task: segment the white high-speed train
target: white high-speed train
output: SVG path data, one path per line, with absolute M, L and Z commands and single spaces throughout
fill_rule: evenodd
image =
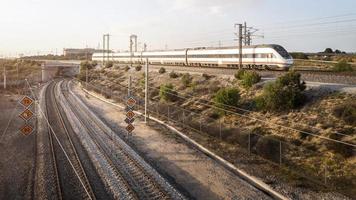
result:
M 134 52 L 131 54 L 130 52 L 112 53 L 94 53 L 91 60 L 102 61 L 104 55 L 106 60 L 122 63 L 131 63 L 142 64 L 146 62 L 146 58 L 148 58 L 150 64 L 169 65 L 194 66 L 204 66 L 217 67 L 221 66 L 226 67 L 238 67 L 239 63 L 239 51 L 238 47 L 225 47 L 221 48 L 195 48 L 179 50 L 161 51 Z M 283 47 L 279 45 L 272 44 L 270 45 L 256 45 L 243 47 L 242 52 L 242 63 L 245 68 L 255 68 L 278 69 L 288 70 L 293 63 L 293 59 Z

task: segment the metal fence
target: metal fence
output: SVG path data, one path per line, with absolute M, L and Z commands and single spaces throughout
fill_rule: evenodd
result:
M 342 190 L 351 186 L 356 187 L 356 177 L 355 170 L 347 168 L 356 166 L 341 166 L 340 163 L 345 163 L 345 158 L 341 156 L 327 156 L 310 147 L 299 144 L 294 144 L 286 141 L 281 137 L 274 135 L 260 133 L 240 126 L 238 121 L 225 121 L 219 118 L 208 117 L 196 112 L 165 102 L 150 100 L 148 108 L 149 115 L 158 118 L 184 130 L 187 132 L 191 132 L 213 138 L 218 141 L 224 141 L 244 149 L 247 155 L 256 155 L 260 158 L 270 163 L 291 176 L 305 179 L 321 186 L 324 186 L 330 189 Z M 124 86 L 115 86 L 115 88 L 96 86 L 90 84 L 82 83 L 88 89 L 101 94 L 107 98 L 111 98 L 116 101 L 121 103 L 125 103 L 128 88 Z M 131 93 L 137 100 L 137 107 L 140 111 L 144 109 L 144 101 L 142 89 L 132 88 Z M 351 147 L 343 146 L 348 151 L 352 151 L 355 157 L 355 148 Z

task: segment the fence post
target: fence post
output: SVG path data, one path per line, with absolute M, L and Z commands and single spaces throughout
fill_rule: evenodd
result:
M 158 103 L 156 103 L 156 107 L 155 105 L 157 117 L 159 116 L 158 111 Z
M 248 146 L 249 156 L 251 153 L 251 132 L 249 132 L 248 139 Z
M 327 182 L 327 167 L 325 164 L 324 169 L 324 183 L 326 186 Z
M 168 121 L 170 118 L 170 108 L 169 110 L 170 106 L 168 105 L 167 109 L 168 107 L 168 111 L 167 115 Z
M 283 142 L 279 141 L 279 158 L 280 156 L 279 161 L 280 166 L 282 163 L 282 143 Z
M 199 126 L 200 124 L 200 132 L 202 132 L 202 117 L 200 115 L 199 120 L 199 124 L 200 122 Z
M 222 128 L 221 119 L 219 119 L 219 135 L 221 141 L 222 139 Z
M 185 113 L 183 109 L 183 116 L 182 120 L 183 126 L 184 128 L 185 120 Z

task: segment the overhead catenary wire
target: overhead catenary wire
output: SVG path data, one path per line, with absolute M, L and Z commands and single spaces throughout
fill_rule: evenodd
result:
M 197 99 L 192 102 L 197 102 L 203 105 L 226 112 L 232 114 L 234 114 L 254 120 L 265 123 L 266 124 L 277 126 L 283 128 L 294 131 L 309 135 L 320 138 L 330 141 L 342 144 L 356 148 L 356 144 L 349 143 L 323 136 L 313 133 L 301 130 L 283 125 L 269 122 L 258 118 L 239 113 L 226 109 L 213 105 L 208 103 L 213 103 L 211 100 L 206 103 L 201 102 L 200 103 L 201 99 Z M 231 109 L 236 109 L 244 112 L 253 113 L 253 111 L 237 107 L 224 104 L 220 105 L 223 106 L 227 107 Z M 185 97 L 181 95 L 181 93 L 176 91 L 174 92 L 171 90 L 172 91 L 167 93 L 182 99 L 188 100 L 188 97 Z M 156 90 L 158 90 L 157 88 L 150 86 L 148 86 L 148 88 Z M 122 87 L 128 88 L 127 87 L 117 83 L 114 83 Z M 192 98 L 197 98 L 191 95 L 186 95 L 191 97 Z M 340 134 L 337 132 L 335 132 L 335 134 Z

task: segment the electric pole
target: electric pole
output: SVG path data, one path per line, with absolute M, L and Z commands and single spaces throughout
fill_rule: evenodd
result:
M 238 26 L 239 32 L 238 38 L 239 44 L 239 69 L 242 69 L 242 50 L 243 34 L 243 25 L 241 24 L 235 24 L 235 27 Z
M 109 46 L 110 36 L 109 34 L 106 34 L 107 38 L 107 61 L 109 61 L 110 50 Z
M 6 91 L 6 77 L 7 79 L 6 74 L 6 68 L 4 64 L 3 63 L 4 73 L 3 71 L 4 77 L 4 88 Z
M 104 67 L 105 61 L 105 39 L 106 35 L 104 33 L 103 38 L 103 44 L 102 42 L 103 46 L 103 50 L 102 48 L 103 53 L 102 62 Z
M 245 21 L 244 23 L 244 44 L 246 47 L 247 43 L 247 25 Z
M 146 58 L 146 62 L 145 75 L 145 123 L 147 123 L 147 117 L 148 115 L 147 116 L 148 112 L 147 114 L 148 100 L 148 83 L 149 65 L 148 58 Z

